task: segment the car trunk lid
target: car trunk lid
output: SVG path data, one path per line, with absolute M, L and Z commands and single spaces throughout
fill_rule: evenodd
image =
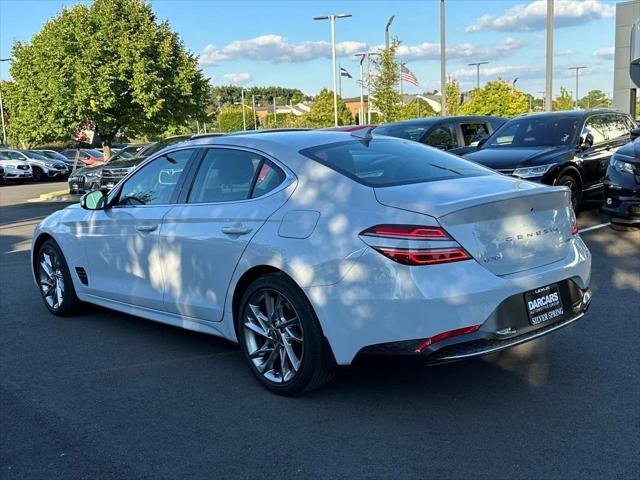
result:
M 376 197 L 381 204 L 428 215 L 435 217 L 448 233 L 480 263 L 496 275 L 505 275 L 534 268 L 561 260 L 569 253 L 573 222 L 569 190 L 563 187 L 545 187 L 521 180 L 498 175 L 483 176 L 389 187 L 375 189 Z

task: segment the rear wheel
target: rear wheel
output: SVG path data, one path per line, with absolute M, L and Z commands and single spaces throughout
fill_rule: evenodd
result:
M 582 194 L 580 185 L 576 179 L 572 176 L 567 174 L 562 174 L 556 182 L 556 185 L 561 186 L 565 186 L 569 188 L 571 192 L 571 201 L 573 209 L 577 212 L 581 199 Z
M 268 390 L 288 397 L 321 387 L 331 380 L 336 367 L 311 304 L 293 281 L 281 274 L 267 274 L 254 281 L 245 291 L 241 301 L 237 321 L 239 342 L 249 366 L 256 377 Z
M 42 244 L 39 250 L 35 267 L 36 271 L 36 277 L 41 295 L 46 306 L 51 313 L 60 316 L 69 316 L 76 313 L 81 304 L 80 300 L 77 298 L 68 267 L 60 248 L 54 240 L 49 239 Z

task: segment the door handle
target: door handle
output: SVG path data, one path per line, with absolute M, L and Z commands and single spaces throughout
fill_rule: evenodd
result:
M 150 233 L 154 231 L 158 228 L 158 225 L 154 225 L 145 224 L 141 225 L 138 225 L 134 228 L 138 231 L 142 233 Z
M 224 233 L 228 235 L 244 235 L 249 234 L 252 230 L 252 228 L 240 226 L 234 226 L 230 227 L 224 227 L 220 230 Z

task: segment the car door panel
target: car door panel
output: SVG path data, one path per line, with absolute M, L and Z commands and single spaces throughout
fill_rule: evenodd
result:
M 294 180 L 286 175 L 275 189 L 258 198 L 207 203 L 188 203 L 174 206 L 165 217 L 160 232 L 162 267 L 165 273 L 165 288 L 164 300 L 167 311 L 189 317 L 215 322 L 222 320 L 227 289 L 237 264 L 247 246 L 253 237 L 275 211 L 285 203 L 291 192 L 286 186 Z M 227 198 L 230 193 L 218 191 L 213 180 L 202 190 L 207 198 Z M 253 180 L 257 192 L 260 173 L 256 172 L 257 180 Z M 202 177 L 203 173 L 199 170 L 195 178 Z

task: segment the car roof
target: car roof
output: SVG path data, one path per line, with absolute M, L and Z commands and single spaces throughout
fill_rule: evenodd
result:
M 455 121 L 461 121 L 484 120 L 488 121 L 495 120 L 508 120 L 504 117 L 484 115 L 468 115 L 466 116 L 450 116 L 444 117 L 438 116 L 417 118 L 388 123 L 380 125 L 379 127 L 383 127 L 393 125 L 415 125 L 434 124 L 438 122 Z
M 619 110 L 611 109 L 588 109 L 586 110 L 566 110 L 550 112 L 545 112 L 529 113 L 523 114 L 514 118 L 542 118 L 565 117 L 572 117 L 581 118 L 591 114 L 606 114 L 610 113 L 617 114 L 625 114 Z

